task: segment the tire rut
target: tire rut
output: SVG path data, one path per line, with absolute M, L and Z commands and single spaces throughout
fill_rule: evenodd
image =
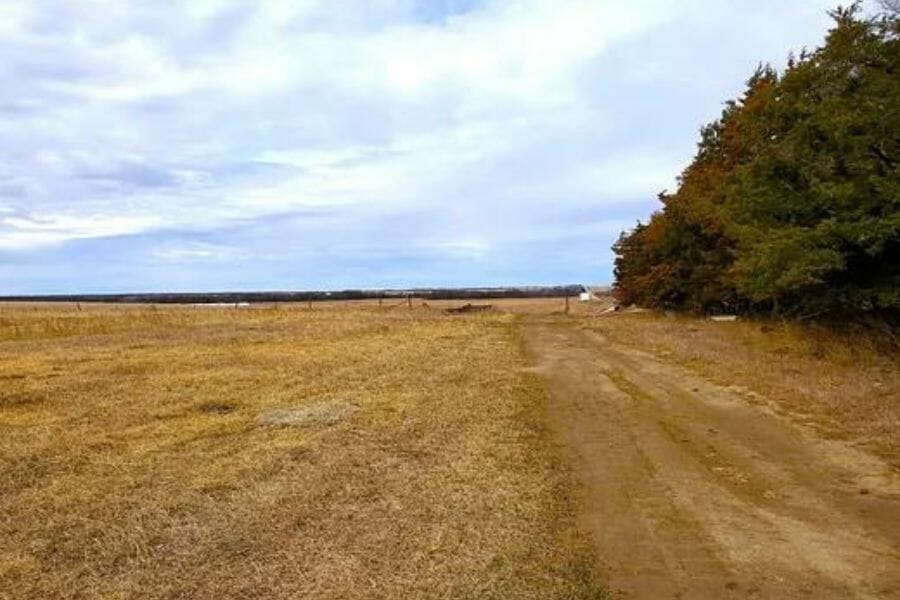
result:
M 523 321 L 525 346 L 548 390 L 547 418 L 581 482 L 581 523 L 594 538 L 601 572 L 613 589 L 630 598 L 773 598 L 805 596 L 820 598 L 900 598 L 900 477 L 881 461 L 843 444 L 822 440 L 738 390 L 722 387 L 638 350 L 613 344 L 571 322 L 532 317 Z

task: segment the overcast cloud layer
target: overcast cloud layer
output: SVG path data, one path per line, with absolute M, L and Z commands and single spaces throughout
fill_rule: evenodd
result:
M 612 256 L 608 248 L 620 230 L 649 214 L 658 191 L 674 188 L 676 176 L 693 154 L 699 126 L 717 116 L 725 99 L 736 95 L 758 61 L 783 64 L 789 50 L 818 45 L 829 25 L 828 2 L 815 0 L 484 0 L 154 0 L 4 0 L 0 5 L 0 293 L 326 288 L 610 281 Z

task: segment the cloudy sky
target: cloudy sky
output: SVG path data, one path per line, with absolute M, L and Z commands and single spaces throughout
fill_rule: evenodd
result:
M 760 60 L 782 65 L 790 49 L 817 46 L 830 23 L 825 10 L 835 2 L 806 0 L 4 0 L 0 4 L 0 293 L 21 293 L 378 287 L 606 282 L 612 277 L 610 245 L 620 231 L 651 212 L 657 192 L 673 188 L 676 176 L 693 154 L 699 126 L 715 117 Z

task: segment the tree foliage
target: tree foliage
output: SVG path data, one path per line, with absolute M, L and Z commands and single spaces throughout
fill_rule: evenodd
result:
M 832 12 L 834 24 L 821 48 L 791 58 L 781 75 L 768 65 L 757 68 L 740 99 L 728 102 L 719 119 L 702 128 L 696 157 L 681 175 L 677 192 L 660 196 L 662 208 L 630 232 L 623 233 L 615 245 L 616 292 L 621 302 L 700 311 L 769 311 L 798 316 L 855 314 L 861 312 L 900 315 L 900 62 L 900 26 L 895 12 L 864 19 L 857 5 Z

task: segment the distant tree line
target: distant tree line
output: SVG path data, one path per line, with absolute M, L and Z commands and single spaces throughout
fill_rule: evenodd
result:
M 727 102 L 720 119 L 702 128 L 697 155 L 680 176 L 677 192 L 660 194 L 662 208 L 615 242 L 615 292 L 620 302 L 661 308 L 711 312 L 767 312 L 793 317 L 843 318 L 851 314 L 885 316 L 896 322 L 900 308 L 900 27 L 896 0 L 884 0 L 884 13 L 874 17 L 862 15 L 858 4 L 831 12 L 834 24 L 821 48 L 790 58 L 783 74 L 768 66 L 760 66 L 749 80 L 742 98 Z
M 256 292 L 158 293 L 98 294 L 35 295 L 16 295 L 0 296 L 0 302 L 51 302 L 171 304 L 219 303 L 231 304 L 243 302 L 254 303 L 291 302 L 303 302 L 392 299 L 401 300 L 409 297 L 426 300 L 457 300 L 543 298 L 575 297 L 587 290 L 581 283 L 555 286 L 482 287 L 456 288 L 369 289 L 357 289 L 326 291 L 262 291 Z

